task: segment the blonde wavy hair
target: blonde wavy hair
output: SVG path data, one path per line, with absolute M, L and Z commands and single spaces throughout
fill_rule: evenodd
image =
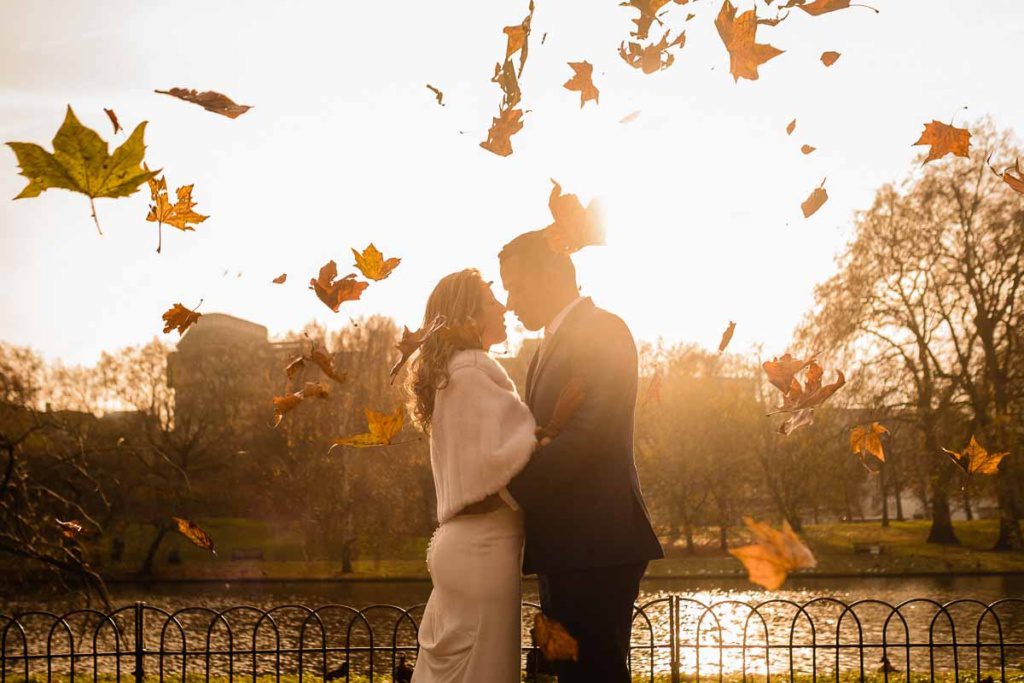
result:
M 429 432 L 430 423 L 434 408 L 436 392 L 446 386 L 448 379 L 448 364 L 452 356 L 458 350 L 443 334 L 433 334 L 420 348 L 411 365 L 407 387 L 410 394 L 409 410 L 417 425 L 425 432 Z M 442 277 L 428 299 L 423 319 L 424 329 L 440 317 L 445 321 L 445 325 L 456 326 L 474 320 L 482 307 L 484 290 L 488 286 L 477 269 L 467 269 Z

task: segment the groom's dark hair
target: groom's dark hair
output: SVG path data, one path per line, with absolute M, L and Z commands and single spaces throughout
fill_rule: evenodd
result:
M 560 253 L 551 248 L 544 229 L 527 232 L 519 235 L 505 245 L 499 253 L 499 261 L 504 264 L 511 259 L 515 261 L 518 267 L 523 268 L 539 276 L 545 276 L 553 281 L 571 283 L 576 287 L 576 271 L 571 259 L 567 254 Z

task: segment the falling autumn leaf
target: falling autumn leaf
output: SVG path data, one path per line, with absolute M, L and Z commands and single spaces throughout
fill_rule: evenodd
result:
M 850 432 L 850 445 L 852 452 L 860 457 L 862 462 L 866 461 L 865 456 L 870 454 L 880 461 L 885 463 L 885 456 L 881 436 L 889 433 L 887 428 L 877 422 L 873 422 L 868 426 L 857 425 Z
M 623 124 L 627 124 L 632 122 L 636 120 L 641 114 L 641 110 L 636 110 L 627 115 L 621 119 L 620 119 L 619 123 Z
M 998 472 L 999 465 L 1003 458 L 1007 456 L 1009 452 L 990 453 L 978 443 L 972 434 L 969 444 L 962 453 L 949 450 L 944 448 L 942 449 L 948 456 L 950 460 L 969 476 L 975 474 L 991 475 Z
M 633 42 L 620 44 L 619 53 L 621 58 L 628 64 L 634 68 L 639 69 L 646 74 L 652 74 L 670 67 L 674 62 L 675 56 L 667 51 L 671 48 L 676 47 L 681 48 L 685 46 L 686 37 L 685 33 L 680 33 L 678 37 L 670 41 L 668 40 L 669 32 L 666 32 L 659 42 L 643 46 L 639 43 Z
M 177 329 L 180 337 L 191 325 L 196 323 L 202 314 L 184 307 L 181 303 L 176 303 L 161 316 L 165 323 L 163 330 L 165 334 L 169 333 L 172 329 Z
M 284 284 L 287 278 L 287 273 L 283 273 L 271 281 L 276 284 Z
M 358 300 L 369 283 L 356 280 L 354 273 L 347 275 L 343 278 L 337 279 L 337 267 L 335 262 L 331 260 L 321 268 L 317 278 L 311 279 L 309 288 L 315 291 L 318 298 L 334 312 L 338 312 L 340 306 L 344 301 Z
M 831 384 L 822 385 L 824 370 L 817 362 L 812 360 L 807 366 L 804 383 L 802 385 L 794 376 L 791 380 L 790 386 L 783 396 L 783 403 L 776 408 L 771 414 L 782 412 L 794 412 L 816 408 L 829 398 L 839 389 L 845 385 L 845 376 L 841 371 L 837 371 L 837 380 Z
M 581 109 L 586 102 L 592 100 L 599 104 L 599 91 L 594 85 L 592 80 L 593 66 L 584 60 L 583 62 L 569 62 L 568 64 L 575 72 L 573 77 L 565 83 L 563 87 L 571 91 L 578 91 L 581 95 Z
M 824 179 L 818 188 L 814 189 L 805 201 L 800 205 L 805 218 L 808 218 L 819 210 L 824 203 L 828 200 L 828 196 L 827 192 L 824 188 L 825 181 Z
M 854 7 L 862 7 L 873 11 L 879 13 L 877 9 L 864 5 L 852 4 L 851 0 L 815 0 L 808 4 L 803 4 L 802 0 L 800 2 L 787 4 L 786 6 L 790 6 L 795 5 L 807 13 L 816 16 L 838 10 Z
M 806 426 L 810 426 L 814 421 L 813 419 L 814 409 L 807 409 L 794 412 L 790 417 L 780 424 L 777 432 L 786 437 L 798 429 Z
M 304 370 L 305 366 L 305 356 L 299 356 L 290 361 L 289 364 L 284 368 L 288 379 L 293 379 L 295 375 Z
M 302 403 L 304 396 L 300 390 L 291 394 L 273 397 L 272 402 L 275 412 L 275 416 L 273 426 L 275 428 L 280 424 L 284 416 Z
M 337 368 L 332 357 L 315 342 L 313 342 L 310 354 L 307 359 L 313 362 L 321 371 L 324 375 L 340 384 L 347 382 L 348 373 Z
M 736 322 L 730 321 L 726 329 L 722 334 L 718 348 L 718 352 L 722 353 L 731 341 L 735 330 Z
M 232 119 L 237 118 L 253 107 L 246 105 L 239 105 L 223 94 L 213 91 L 198 92 L 194 89 L 188 89 L 176 87 L 166 90 L 155 90 L 155 93 L 166 94 L 179 99 L 196 104 L 213 113 L 217 113 Z
M 969 150 L 971 133 L 966 129 L 962 129 L 933 120 L 931 123 L 925 124 L 925 128 L 920 138 L 914 145 L 931 145 L 931 150 L 923 163 L 927 163 L 951 153 L 956 156 L 969 157 Z
M 991 166 L 991 154 L 987 162 L 991 170 L 1007 184 L 1010 188 L 1019 193 L 1024 194 L 1024 171 L 1021 166 L 1019 158 L 1017 159 L 1014 167 L 1008 168 L 1001 173 Z
M 787 135 L 792 135 L 796 127 L 797 121 L 798 120 L 794 119 L 787 125 L 786 129 Z
M 158 223 L 158 241 L 157 254 L 162 251 L 162 227 L 165 223 L 182 231 L 193 231 L 194 227 L 189 224 L 198 224 L 205 221 L 209 217 L 198 213 L 193 210 L 196 203 L 192 201 L 192 195 L 193 184 L 178 187 L 176 191 L 177 201 L 172 205 L 169 200 L 166 181 L 164 176 L 148 179 L 151 197 L 155 204 L 149 204 L 149 210 L 146 221 Z M 143 166 L 148 172 L 148 167 Z
M 433 92 L 435 96 L 436 102 L 441 106 L 445 106 L 443 100 L 444 95 L 442 91 L 435 87 L 429 84 L 426 84 L 426 88 Z
M 804 144 L 801 148 L 801 152 L 805 155 L 809 155 L 817 149 L 810 145 Z
M 814 361 L 814 355 L 806 361 L 794 358 L 787 352 L 782 356 L 763 363 L 762 366 L 770 383 L 784 393 L 789 392 L 794 376 Z
M 382 253 L 371 243 L 361 253 L 351 249 L 356 261 L 355 265 L 366 278 L 376 281 L 386 279 L 402 260 L 398 258 L 389 258 L 385 260 Z
M 546 616 L 542 613 L 536 613 L 534 621 L 534 635 L 537 646 L 541 651 L 545 659 L 550 662 L 561 661 L 578 661 L 579 655 L 579 646 L 576 640 L 561 623 Z
M 501 110 L 499 117 L 493 118 L 491 127 L 488 132 L 487 140 L 480 143 L 480 146 L 500 156 L 509 156 L 513 151 L 510 138 L 524 127 L 521 121 L 523 112 L 519 109 Z
M 756 540 L 753 544 L 729 550 L 731 554 L 742 562 L 748 573 L 748 577 L 751 582 L 761 586 L 768 590 L 776 590 L 783 585 L 789 573 L 797 569 L 812 568 L 816 566 L 816 561 L 812 553 L 796 534 L 787 521 L 783 522 L 782 531 L 776 530 L 767 524 L 756 521 L 749 517 L 744 517 L 743 521 Z
M 826 51 L 822 53 L 820 58 L 821 62 L 827 67 L 831 66 L 841 57 L 841 53 L 833 51 Z
M 216 555 L 212 538 L 201 528 L 193 522 L 179 517 L 170 517 L 176 526 L 176 530 L 195 545 Z
M 420 328 L 414 332 L 409 330 L 408 327 L 403 327 L 402 337 L 395 347 L 401 354 L 399 359 L 392 367 L 389 373 L 390 381 L 393 383 L 401 369 L 412 355 L 436 333 L 444 324 L 445 320 L 444 316 L 437 316 L 428 324 Z
M 329 392 L 326 386 L 318 382 L 305 382 L 304 386 L 301 392 L 303 399 L 312 398 L 317 398 L 325 400 L 329 398 Z
M 625 7 L 631 7 L 641 12 L 639 17 L 631 20 L 636 26 L 636 30 L 629 34 L 639 40 L 647 40 L 652 23 L 657 20 L 660 25 L 661 21 L 657 16 L 657 12 L 668 3 L 668 0 L 629 0 L 626 2 L 621 2 L 618 6 Z
M 369 432 L 348 437 L 336 439 L 333 443 L 331 450 L 337 446 L 347 446 L 359 448 L 390 445 L 395 436 L 401 431 L 404 419 L 401 407 L 396 407 L 393 413 L 381 413 L 366 408 L 365 412 Z
M 586 246 L 605 244 L 605 230 L 598 201 L 591 201 L 585 209 L 575 194 L 561 194 L 561 185 L 552 179 L 553 187 L 549 197 L 549 208 L 554 220 L 545 230 L 545 236 L 552 249 L 560 253 L 573 253 Z
M 58 518 L 54 518 L 54 520 L 60 529 L 62 534 L 65 538 L 72 539 L 79 537 L 83 533 L 84 529 L 83 525 L 78 520 L 73 520 L 63 521 Z
M 135 193 L 143 183 L 157 175 L 159 170 L 151 172 L 143 168 L 145 121 L 139 124 L 123 144 L 109 154 L 108 145 L 96 132 L 82 125 L 69 105 L 63 122 L 52 140 L 54 152 L 50 153 L 37 144 L 21 142 L 6 142 L 16 155 L 21 175 L 29 179 L 29 183 L 14 199 L 38 197 L 46 189 L 64 189 L 84 194 L 89 198 L 92 217 L 100 234 L 102 233 L 95 210 L 94 199 L 102 197 L 116 198 L 129 196 Z
M 532 18 L 535 8 L 533 0 L 531 0 L 528 7 L 528 14 L 520 24 L 511 26 L 504 27 L 503 30 L 507 37 L 507 46 L 505 59 L 509 60 L 516 52 L 520 52 L 520 63 L 519 74 L 521 75 L 528 53 L 528 40 L 531 30 Z
M 755 8 L 736 16 L 737 10 L 729 0 L 725 0 L 715 23 L 719 34 L 730 56 L 730 70 L 736 82 L 740 78 L 755 80 L 759 78 L 758 67 L 784 52 L 770 45 L 756 43 L 756 26 L 771 20 L 757 20 Z
M 118 118 L 116 114 L 112 109 L 104 108 L 104 111 L 110 120 L 113 127 L 113 131 L 115 135 L 123 130 L 119 122 Z

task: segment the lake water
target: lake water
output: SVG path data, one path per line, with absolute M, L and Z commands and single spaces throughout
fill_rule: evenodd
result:
M 767 593 L 740 579 L 664 579 L 644 581 L 638 602 L 645 610 L 634 623 L 634 672 L 670 671 L 672 622 L 676 623 L 678 661 L 682 672 L 693 673 L 699 665 L 703 675 L 746 671 L 751 674 L 786 672 L 791 664 L 798 671 L 849 669 L 875 670 L 881 664 L 883 635 L 889 647 L 884 653 L 891 664 L 902 672 L 909 662 L 914 671 L 942 670 L 998 667 L 999 662 L 1024 667 L 1024 576 L 834 579 L 795 576 L 781 590 Z M 259 626 L 262 612 L 239 609 L 217 622 L 210 613 L 246 604 L 264 611 L 284 605 L 345 605 L 359 609 L 378 604 L 409 608 L 426 602 L 430 592 L 430 582 L 367 582 L 163 583 L 111 586 L 116 606 L 142 601 L 169 612 L 198 607 L 177 618 L 187 633 L 188 650 L 203 646 L 206 639 L 220 647 L 266 639 L 266 624 Z M 414 623 L 422 613 L 422 607 L 411 610 L 412 621 L 390 608 L 375 608 L 352 629 L 353 613 L 332 607 L 320 612 L 325 646 L 367 645 L 372 637 L 376 646 L 414 646 Z M 310 614 L 290 607 L 273 611 L 281 642 L 295 642 Z M 33 609 L 61 612 L 78 606 L 64 601 L 29 597 L 0 604 L 3 614 Z M 537 603 L 536 582 L 524 582 L 524 602 Z M 523 640 L 529 644 L 533 608 L 524 609 Z M 165 647 L 178 648 L 173 634 L 164 630 Z M 961 601 L 944 612 L 938 605 L 954 600 Z M 149 623 L 167 622 L 155 610 Z M 986 611 L 985 605 L 1003 601 L 995 610 Z M 969 646 L 951 647 L 954 634 L 957 643 L 973 643 Z M 905 647 L 907 642 L 936 647 Z M 897 613 L 891 607 L 904 603 Z

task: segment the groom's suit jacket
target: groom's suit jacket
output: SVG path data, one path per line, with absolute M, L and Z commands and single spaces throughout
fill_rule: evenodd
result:
M 627 325 L 618 317 L 597 307 L 587 298 L 574 305 L 551 338 L 545 340 L 540 360 L 535 354 L 527 375 L 526 400 L 540 426 L 548 424 L 560 391 L 573 376 L 583 379 L 587 397 L 556 439 L 536 451 L 524 469 L 506 487 L 524 511 L 525 537 L 524 574 L 550 574 L 565 570 L 637 563 L 665 556 L 653 530 L 639 484 L 633 453 L 633 423 L 638 380 L 636 347 Z

